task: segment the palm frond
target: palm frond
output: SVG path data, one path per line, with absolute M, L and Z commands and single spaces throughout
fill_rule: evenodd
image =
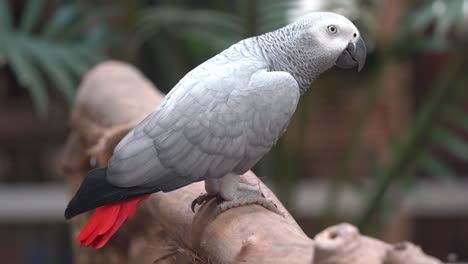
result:
M 434 31 L 434 36 L 437 38 L 446 38 L 451 28 L 453 28 L 459 22 L 463 15 L 463 0 L 452 0 L 443 2 L 445 5 L 444 12 L 440 12 L 437 16 L 436 23 Z M 438 2 L 441 4 L 442 2 Z
M 219 52 L 225 49 L 234 43 L 241 40 L 235 36 L 221 36 L 221 35 L 211 31 L 207 31 L 200 28 L 184 28 L 175 34 L 179 36 L 187 38 L 198 43 L 206 45 L 211 48 L 215 52 Z
M 295 1 L 283 1 L 275 0 L 271 1 L 265 0 L 261 0 L 259 6 L 258 31 L 262 33 L 272 31 L 286 25 L 289 22 L 287 16 L 287 11 L 294 7 Z
M 0 0 L 0 32 L 8 32 L 10 29 L 11 31 L 12 23 L 12 11 L 9 2 L 9 0 Z
M 6 54 L 8 63 L 9 63 L 16 75 L 21 85 L 25 87 L 28 91 L 31 97 L 36 110 L 40 115 L 44 115 L 47 111 L 48 101 L 49 101 L 46 93 L 46 87 L 44 81 L 36 67 L 35 68 L 31 60 L 30 62 L 27 57 L 22 55 L 24 54 L 17 45 L 17 40 L 16 42 L 14 36 L 4 41 L 5 54 Z
M 462 130 L 462 132 L 468 132 L 468 115 L 453 104 L 448 104 L 445 109 L 441 109 L 442 123 L 432 131 L 431 142 L 435 146 L 440 150 L 450 154 L 452 158 L 464 162 L 468 161 L 468 140 L 457 130 Z M 454 180 L 457 176 L 457 173 L 452 169 L 450 164 L 447 164 L 447 160 L 442 158 L 437 153 L 427 150 L 421 160 L 418 160 L 418 166 L 429 175 L 436 177 L 444 181 L 454 182 Z M 449 127 L 446 123 L 450 125 Z
M 77 78 L 79 78 L 85 74 L 94 63 L 88 61 L 84 58 L 77 52 L 72 52 L 67 48 L 62 47 L 58 47 L 52 50 L 57 58 L 59 58 L 64 67 L 68 68 L 71 73 Z M 103 60 L 104 58 L 100 59 Z
M 434 1 L 424 1 L 419 8 L 410 15 L 405 20 L 402 25 L 402 30 L 400 39 L 397 45 L 405 47 L 411 51 L 446 51 L 451 45 L 449 35 L 452 29 L 456 28 L 460 23 L 463 16 L 463 0 L 443 1 Z M 413 41 L 414 45 L 406 45 L 404 44 L 409 41 Z M 427 29 L 434 28 L 428 35 Z
M 28 33 L 32 33 L 34 29 L 34 27 L 38 25 L 41 13 L 43 9 L 45 4 L 44 0 L 37 0 L 33 1 L 27 1 L 23 17 L 21 21 L 20 28 L 19 28 L 21 32 Z
M 48 77 L 54 84 L 54 86 L 63 96 L 68 104 L 71 105 L 73 100 L 75 83 L 71 77 L 69 72 L 67 68 L 62 65 L 59 57 L 57 57 L 55 52 L 52 51 L 56 48 L 52 45 L 48 45 L 45 43 L 37 42 L 33 44 L 29 39 L 23 37 L 22 41 L 17 42 L 21 47 L 34 61 L 37 65 Z
M 46 24 L 43 28 L 40 35 L 44 38 L 48 39 L 52 39 L 57 38 L 66 30 L 68 25 L 70 25 L 73 21 L 77 19 L 79 14 L 79 9 L 77 5 L 73 3 L 69 3 L 62 6 L 56 11 L 50 20 Z
M 242 24 L 239 18 L 230 14 L 213 10 L 191 10 L 179 7 L 157 7 L 144 11 L 142 13 L 138 22 L 138 29 L 142 36 L 148 39 L 159 33 L 164 28 L 169 29 L 173 32 L 180 32 L 180 30 L 187 28 L 216 32 L 216 33 L 231 36 L 242 36 Z
M 98 63 L 102 61 L 106 58 L 103 54 L 96 52 L 96 50 L 85 44 L 80 44 L 82 45 L 74 45 L 69 47 L 70 52 L 73 53 L 82 58 L 83 62 L 85 62 L 89 65 L 91 66 Z
M 455 157 L 464 161 L 468 161 L 468 142 L 456 134 L 454 132 L 443 127 L 439 127 L 433 130 L 432 137 L 433 142 L 437 144 L 441 148 L 445 149 L 448 152 Z
M 9 7 L 9 0 L 0 0 L 0 29 L 0 59 L 5 56 L 5 62 L 10 65 L 14 73 L 22 86 L 27 89 L 34 105 L 40 115 L 46 114 L 49 100 L 47 86 L 54 87 L 70 106 L 74 96 L 74 89 L 79 78 L 93 65 L 102 60 L 104 56 L 100 54 L 97 43 L 103 40 L 98 38 L 91 39 L 86 35 L 89 31 L 87 23 L 88 19 L 98 20 L 102 18 L 96 13 L 91 12 L 87 15 L 79 16 L 83 13 L 78 4 L 67 4 L 62 6 L 53 14 L 51 18 L 43 23 L 45 0 L 28 1 L 22 14 L 18 28 L 11 26 L 12 12 Z M 35 28 L 42 24 L 44 24 L 43 28 Z M 73 28 L 73 35 L 68 31 Z M 68 39 L 63 37 L 68 35 Z
M 438 179 L 443 182 L 451 183 L 456 182 L 457 175 L 455 171 L 442 160 L 436 157 L 431 153 L 427 152 L 423 152 L 420 156 L 417 161 L 417 165 L 424 171 L 432 176 L 436 177 Z
M 79 16 L 72 20 L 70 22 L 60 35 L 60 40 L 65 41 L 74 41 L 83 37 L 84 36 L 89 44 L 94 43 L 102 43 L 106 40 L 101 36 L 107 37 L 108 28 L 104 26 L 103 20 L 108 19 L 117 14 L 118 8 L 114 7 L 101 7 L 99 8 L 95 8 L 91 10 L 80 10 Z M 92 27 L 88 26 L 92 23 Z M 84 28 L 86 30 L 84 33 Z
M 449 123 L 459 127 L 468 132 L 468 114 L 454 105 L 451 105 L 444 110 L 444 115 Z
M 463 64 L 463 58 L 456 54 L 451 54 L 450 59 L 451 63 L 447 65 L 439 75 L 430 93 L 422 108 L 417 114 L 409 136 L 402 148 L 397 151 L 394 155 L 394 161 L 386 169 L 382 175 L 381 179 L 377 184 L 376 188 L 372 190 L 362 215 L 359 220 L 359 226 L 364 230 L 368 229 L 371 222 L 379 210 L 379 206 L 383 204 L 383 201 L 390 186 L 395 182 L 399 182 L 408 172 L 425 152 L 424 146 L 431 142 L 435 133 L 440 126 L 440 122 L 443 118 L 444 109 L 453 105 L 453 96 L 458 93 L 464 86 L 462 85 L 466 80 L 461 81 L 456 78 Z M 465 149 L 457 151 L 461 153 Z

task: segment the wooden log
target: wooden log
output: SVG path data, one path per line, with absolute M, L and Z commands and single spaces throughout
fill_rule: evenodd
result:
M 135 68 L 123 63 L 111 61 L 99 65 L 87 74 L 80 86 L 74 108 L 71 117 L 71 131 L 65 146 L 63 160 L 63 165 L 70 196 L 75 193 L 88 170 L 92 168 L 89 163 L 95 163 L 99 166 L 105 165 L 118 141 L 161 102 L 163 95 L 156 90 Z M 160 225 L 145 216 L 145 211 L 139 210 L 134 220 L 128 222 L 109 244 L 102 251 L 79 247 L 77 243 L 73 241 L 75 263 L 151 263 L 150 259 L 155 260 L 168 253 L 172 254 L 171 241 L 165 234 Z M 76 237 L 88 218 L 89 214 L 83 214 L 71 220 L 71 233 L 72 239 Z M 158 234 L 156 240 L 152 239 L 152 234 Z M 162 259 L 159 263 L 173 263 Z M 147 247 L 140 246 L 143 242 Z
M 391 249 L 387 251 L 387 255 L 386 255 L 384 264 L 398 264 L 402 263 L 421 264 L 442 264 L 442 262 L 430 256 L 425 255 L 421 249 L 421 248 L 409 242 L 404 242 L 393 245 Z
M 357 228 L 347 223 L 343 223 L 328 228 L 315 236 L 315 255 L 314 264 L 345 264 L 349 263 L 372 264 L 443 264 L 438 260 L 424 254 L 421 249 L 408 242 L 400 243 L 393 245 L 388 244 L 370 237 L 362 236 L 359 232 Z

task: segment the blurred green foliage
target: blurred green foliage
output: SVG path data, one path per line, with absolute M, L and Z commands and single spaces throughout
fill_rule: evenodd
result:
M 15 18 L 14 1 L 8 0 L 0 0 L 0 59 L 10 66 L 21 86 L 26 88 L 38 113 L 44 115 L 47 111 L 49 102 L 48 87 L 55 89 L 61 94 L 68 104 L 72 104 L 78 80 L 95 64 L 105 58 L 100 50 L 106 39 L 106 29 L 102 19 L 109 15 L 107 9 L 96 8 L 91 10 L 85 10 L 81 4 L 73 2 L 61 5 L 49 17 L 46 0 L 25 1 L 19 19 Z
M 157 77 L 159 86 L 166 91 L 176 83 L 187 71 L 236 42 L 244 38 L 272 30 L 286 24 L 285 10 L 292 4 L 288 1 L 272 0 L 259 0 L 255 1 L 243 0 L 236 1 L 214 1 L 198 4 L 197 8 L 192 8 L 191 1 L 163 1 L 158 5 L 142 9 L 137 20 L 137 31 L 143 43 L 140 53 L 143 60 L 143 70 L 151 77 Z
M 414 1 L 404 17 L 399 28 L 399 33 L 390 46 L 390 50 L 380 50 L 378 56 L 380 57 L 376 73 L 376 81 L 373 85 L 367 101 L 357 119 L 344 156 L 338 167 L 338 174 L 334 179 L 327 201 L 328 203 L 324 222 L 330 221 L 336 213 L 337 203 L 340 190 L 350 176 L 349 172 L 351 167 L 353 154 L 357 149 L 365 126 L 375 104 L 379 90 L 382 86 L 380 74 L 387 65 L 393 61 L 410 58 L 422 54 L 429 56 L 433 54 L 446 57 L 446 61 L 440 69 L 431 86 L 425 88 L 430 93 L 425 96 L 421 107 L 415 110 L 408 132 L 401 136 L 395 135 L 394 144 L 389 146 L 391 157 L 389 162 L 377 165 L 375 170 L 376 182 L 371 189 L 362 189 L 362 193 L 366 193 L 365 198 L 366 204 L 362 213 L 356 221 L 363 232 L 377 231 L 375 220 L 387 214 L 389 209 L 397 207 L 398 201 L 403 200 L 401 195 L 398 200 L 388 198 L 387 193 L 391 186 L 400 185 L 405 192 L 410 192 L 417 176 L 418 169 L 422 169 L 445 182 L 453 182 L 456 178 L 456 173 L 452 171 L 446 160 L 441 159 L 433 152 L 431 147 L 435 145 L 452 154 L 455 159 L 468 160 L 468 142 L 455 131 L 453 127 L 459 128 L 465 129 L 466 115 L 460 105 L 463 98 L 463 89 L 466 82 L 463 72 L 467 58 L 463 52 L 465 43 L 463 42 L 462 21 L 463 15 L 462 0 L 448 1 Z M 452 127 L 446 125 L 449 119 Z
M 426 51 L 435 52 L 443 52 L 452 47 L 454 39 L 450 37 L 455 34 L 459 37 L 464 34 L 464 25 L 462 20 L 465 14 L 463 8 L 464 0 L 453 0 L 449 1 L 433 0 L 420 0 L 412 2 L 412 6 L 401 26 L 401 33 L 395 47 L 399 47 L 408 52 L 422 52 Z M 407 45 L 410 40 L 412 45 Z M 431 32 L 428 34 L 429 28 Z

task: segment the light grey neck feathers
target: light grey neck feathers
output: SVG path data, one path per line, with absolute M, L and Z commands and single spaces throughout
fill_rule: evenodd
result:
M 253 38 L 253 41 L 260 47 L 264 59 L 269 63 L 271 71 L 285 71 L 290 73 L 296 80 L 298 82 L 301 94 L 305 93 L 313 81 L 324 70 L 321 70 L 320 59 L 324 54 L 319 54 L 309 46 L 298 42 L 305 42 L 301 35 L 307 25 L 302 23 L 295 23 L 279 29 L 275 31 L 258 36 Z

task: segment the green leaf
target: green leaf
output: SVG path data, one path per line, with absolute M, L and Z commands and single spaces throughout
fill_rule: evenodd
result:
M 452 0 L 448 1 L 444 1 L 439 3 L 445 5 L 446 10 L 447 11 L 437 17 L 434 32 L 434 36 L 437 38 L 446 38 L 449 31 L 459 19 L 462 15 L 463 9 L 463 0 Z
M 30 33 L 34 30 L 34 27 L 39 23 L 40 15 L 41 17 L 41 12 L 44 7 L 44 0 L 30 0 L 25 2 L 25 10 L 22 17 L 20 27 L 20 31 Z
M 97 20 L 101 22 L 106 19 L 110 18 L 117 13 L 117 9 L 113 7 L 104 7 L 102 8 L 95 8 L 82 13 L 67 26 L 67 28 L 60 37 L 60 40 L 68 41 L 80 39 L 87 36 L 85 33 L 93 32 L 97 28 L 102 28 L 102 23 L 96 23 Z M 93 23 L 92 27 L 89 28 L 87 27 Z
M 91 20 L 98 25 L 105 14 L 104 10 L 93 10 L 81 15 L 82 7 L 76 3 L 63 5 L 53 14 L 51 18 L 45 21 L 45 25 L 39 29 L 40 33 L 38 36 L 32 36 L 36 26 L 40 24 L 45 13 L 46 2 L 42 0 L 26 0 L 17 32 L 11 31 L 12 19 L 8 0 L 0 0 L 0 64 L 4 60 L 10 65 L 21 86 L 27 89 L 37 111 L 42 115 L 46 113 L 49 98 L 47 92 L 47 84 L 52 84 L 52 87 L 65 97 L 66 101 L 71 104 L 74 96 L 74 92 L 77 81 L 92 65 L 102 60 L 103 56 L 99 54 L 96 46 L 87 45 L 87 41 L 97 44 L 107 37 L 100 30 L 98 35 L 94 33 L 90 39 L 86 34 L 90 32 L 87 23 Z M 73 41 L 65 42 L 63 38 L 69 36 L 73 36 Z
M 83 40 L 87 45 L 92 46 L 98 48 L 103 46 L 104 45 L 108 45 L 108 46 L 113 44 L 119 42 L 118 38 L 114 38 L 110 33 L 111 31 L 108 26 L 109 25 L 104 24 L 100 23 L 102 24 L 97 24 L 92 27 L 93 28 L 88 29 L 85 35 Z
M 406 28 L 411 32 L 421 32 L 425 29 L 427 28 L 434 18 L 433 7 L 433 2 L 431 1 L 427 1 L 425 5 L 418 11 L 411 15 L 407 21 L 403 24 L 403 27 Z
M 6 50 L 5 52 L 6 47 L 5 43 L 5 39 L 1 38 L 1 34 L 0 37 L 0 65 L 2 65 L 6 63 Z
M 57 38 L 60 34 L 60 33 L 64 32 L 71 23 L 76 20 L 79 15 L 79 10 L 76 4 L 71 3 L 62 6 L 59 10 L 55 12 L 53 17 L 49 20 L 42 30 L 41 37 L 50 39 Z
M 274 15 L 276 14 L 272 14 L 265 16 L 261 16 L 260 20 L 259 18 L 258 32 L 263 33 L 269 32 L 285 26 L 288 22 L 284 14 L 280 14 Z
M 417 162 L 418 165 L 424 170 L 431 175 L 438 178 L 443 182 L 452 183 L 456 182 L 456 173 L 442 161 L 438 159 L 434 158 L 435 157 L 428 152 L 421 154 Z
M 450 44 L 446 39 L 442 38 L 434 38 L 422 37 L 413 41 L 411 47 L 409 47 L 410 50 L 414 52 L 441 52 L 446 51 L 450 48 Z
M 55 52 L 56 47 L 48 43 L 43 43 L 39 42 L 33 43 L 30 39 L 22 38 L 18 45 L 21 45 L 24 49 L 33 58 L 36 63 L 54 84 L 54 88 L 58 90 L 64 97 L 68 105 L 72 105 L 73 100 L 74 96 L 74 89 L 76 84 L 70 76 L 69 72 L 67 72 L 66 68 L 62 65 L 60 57 L 57 56 Z
M 107 58 L 101 54 L 100 54 L 94 49 L 88 46 L 84 45 L 78 45 L 80 46 L 75 45 L 75 46 L 70 48 L 70 52 L 73 52 L 76 56 L 80 57 L 82 61 L 87 63 L 89 65 L 94 65 L 101 62 Z
M 60 47 L 54 50 L 57 57 L 60 58 L 61 62 L 78 78 L 80 78 L 91 68 L 92 64 L 86 61 L 85 60 L 85 59 L 80 56 L 80 54 L 72 51 L 68 48 L 64 47 Z
M 197 28 L 222 34 L 235 35 L 242 36 L 243 32 L 242 24 L 239 18 L 231 14 L 210 10 L 190 10 L 182 8 L 170 7 L 157 7 L 143 12 L 138 22 L 138 29 L 140 33 L 147 38 L 158 33 L 162 28 L 166 28 L 171 32 L 178 31 L 187 27 L 193 28 Z
M 170 88 L 174 86 L 177 81 L 186 74 L 186 72 L 190 70 L 190 67 L 184 58 L 180 58 L 179 50 L 178 46 L 174 46 L 171 38 L 153 38 L 143 43 L 141 49 L 145 51 L 140 54 L 141 63 L 145 69 L 147 69 L 146 73 L 158 72 L 159 75 L 165 77 L 158 84 L 160 89 L 166 92 L 168 92 Z M 161 62 L 157 64 L 154 62 Z
M 180 30 L 177 34 L 184 38 L 188 38 L 204 45 L 211 47 L 214 51 L 219 52 L 227 48 L 234 43 L 241 39 L 237 39 L 233 36 L 220 36 L 219 34 L 209 31 L 205 31 L 201 29 L 193 28 L 185 28 Z
M 286 25 L 289 21 L 287 19 L 287 11 L 291 9 L 294 6 L 295 2 L 285 1 L 273 1 L 269 0 L 267 1 L 263 0 L 259 6 L 260 8 L 259 13 L 258 24 L 259 32 L 268 32 L 279 28 Z
M 450 123 L 463 128 L 464 130 L 468 132 L 468 114 L 458 109 L 453 106 L 449 106 L 451 107 L 447 107 L 444 113 L 444 115 Z
M 6 48 L 6 53 L 9 63 L 18 79 L 19 82 L 23 87 L 27 89 L 31 97 L 36 110 L 39 114 L 43 116 L 47 113 L 48 103 L 48 98 L 47 94 L 46 87 L 43 80 L 40 75 L 39 71 L 35 68 L 33 64 L 17 44 L 15 40 L 17 38 L 10 36 L 9 40 L 5 42 Z
M 230 14 L 209 10 L 197 10 L 194 12 L 192 11 L 190 16 L 186 17 L 186 24 L 194 24 L 202 26 L 206 26 L 205 25 L 214 29 L 222 31 L 226 33 L 229 32 L 232 34 L 237 34 L 242 37 L 243 32 L 242 23 L 239 18 Z
M 435 128 L 432 136 L 434 141 L 441 147 L 448 151 L 453 155 L 465 161 L 468 161 L 468 143 L 457 135 L 450 131 L 444 128 Z
M 379 207 L 385 199 L 386 193 L 392 185 L 400 176 L 408 173 L 414 163 L 422 152 L 423 147 L 427 145 L 428 141 L 434 135 L 431 133 L 439 124 L 439 118 L 442 110 L 448 103 L 453 101 L 451 97 L 454 94 L 453 85 L 456 81 L 457 74 L 461 72 L 464 58 L 457 53 L 451 53 L 449 57 L 450 63 L 446 65 L 436 79 L 436 80 L 430 88 L 430 92 L 421 109 L 418 113 L 413 123 L 411 132 L 406 143 L 399 153 L 395 153 L 393 164 L 390 165 L 382 180 L 372 191 L 362 215 L 358 221 L 358 226 L 365 232 L 374 218 L 375 214 L 379 211 Z M 457 86 L 454 89 L 458 89 L 464 86 Z
M 11 7 L 10 9 L 9 0 L 0 0 L 0 34 L 1 36 L 3 31 L 5 33 L 10 31 L 12 27 L 12 19 L 11 14 L 13 13 Z

